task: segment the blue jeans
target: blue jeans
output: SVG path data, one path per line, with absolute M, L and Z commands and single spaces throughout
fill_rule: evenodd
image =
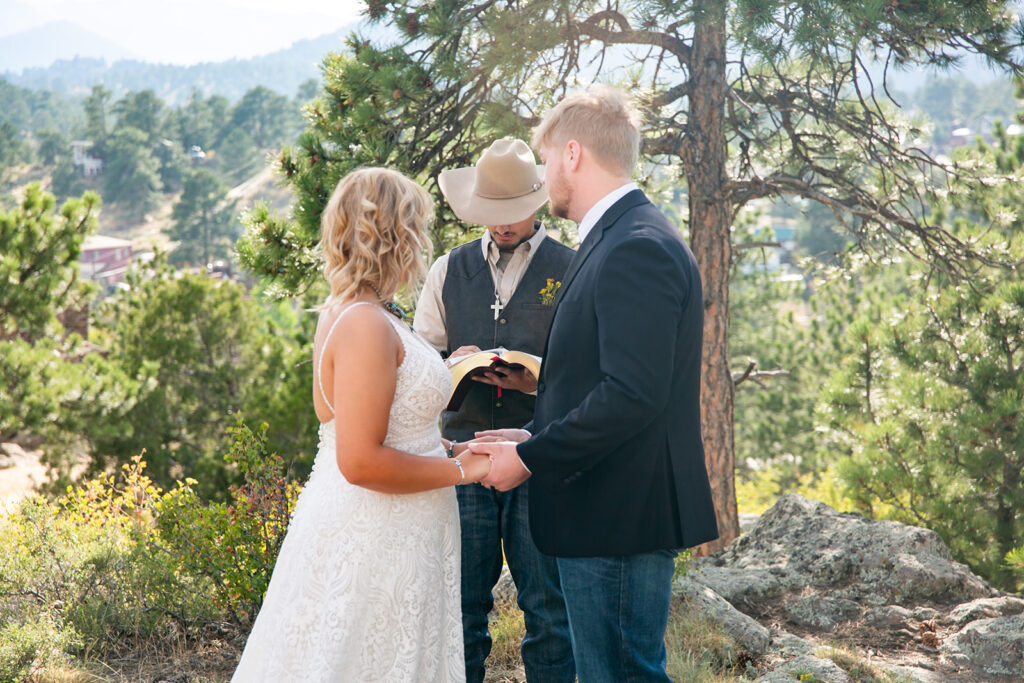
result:
M 572 643 L 580 683 L 621 683 L 648 682 L 671 683 L 665 669 L 667 660 L 664 639 L 669 610 L 675 551 L 656 551 L 648 553 L 618 557 L 557 558 L 557 562 L 570 622 Z
M 484 677 L 484 662 L 492 647 L 486 618 L 493 606 L 492 589 L 501 574 L 503 551 L 518 592 L 518 603 L 525 615 L 526 634 L 520 646 L 527 680 L 542 683 L 572 683 L 576 679 L 566 611 L 559 583 L 557 566 L 554 558 L 541 554 L 532 541 L 527 516 L 527 486 L 520 486 L 508 492 L 499 492 L 473 484 L 457 487 L 462 537 L 462 609 L 467 683 L 480 683 Z

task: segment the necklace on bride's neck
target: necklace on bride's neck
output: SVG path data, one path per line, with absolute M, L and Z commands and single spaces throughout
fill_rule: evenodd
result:
M 371 283 L 366 283 L 375 293 L 384 309 L 388 312 L 396 316 L 400 320 L 404 320 L 406 316 L 405 312 L 392 300 L 386 300 L 385 298 L 377 287 Z

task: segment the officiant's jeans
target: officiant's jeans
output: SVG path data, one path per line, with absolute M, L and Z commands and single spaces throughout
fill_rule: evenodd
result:
M 480 683 L 484 677 L 484 662 L 491 648 L 487 616 L 493 605 L 492 589 L 500 576 L 504 555 L 518 592 L 518 604 L 524 613 L 526 630 L 521 649 L 527 679 L 532 683 L 573 683 L 575 675 L 567 616 L 558 581 L 558 571 L 554 558 L 541 554 L 534 544 L 529 530 L 527 514 L 527 486 L 522 486 L 507 492 L 499 492 L 473 484 L 456 487 L 460 510 L 462 545 L 462 609 L 467 683 Z
M 670 682 L 665 670 L 667 660 L 664 639 L 669 610 L 675 551 L 658 551 L 650 553 L 618 557 L 559 558 L 557 562 L 570 622 L 573 649 L 580 683 L 609 683 Z

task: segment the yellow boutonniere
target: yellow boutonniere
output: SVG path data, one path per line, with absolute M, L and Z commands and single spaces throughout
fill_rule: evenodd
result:
M 556 281 L 552 278 L 548 278 L 547 281 L 546 287 L 540 290 L 540 303 L 544 305 L 552 305 L 554 301 L 557 292 L 561 285 L 561 281 Z

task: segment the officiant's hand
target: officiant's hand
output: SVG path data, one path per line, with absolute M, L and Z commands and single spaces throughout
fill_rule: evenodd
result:
M 481 443 L 469 443 L 470 452 L 490 455 L 491 465 L 489 473 L 482 479 L 481 484 L 502 491 L 511 490 L 528 479 L 530 474 L 520 459 L 516 451 L 516 443 L 504 441 L 501 442 Z
M 476 437 L 475 441 L 510 441 L 516 443 L 520 443 L 526 440 L 532 436 L 530 432 L 524 429 L 505 428 L 503 429 L 485 430 L 476 432 L 474 436 Z
M 498 370 L 486 371 L 482 374 L 471 378 L 475 381 L 500 387 L 504 389 L 520 391 L 524 393 L 534 393 L 537 389 L 537 378 L 526 368 L 515 369 L 507 367 L 503 367 Z
M 479 483 L 490 471 L 492 464 L 489 458 L 485 455 L 472 453 L 468 449 L 456 458 L 463 465 L 463 469 L 465 473 L 463 484 Z

